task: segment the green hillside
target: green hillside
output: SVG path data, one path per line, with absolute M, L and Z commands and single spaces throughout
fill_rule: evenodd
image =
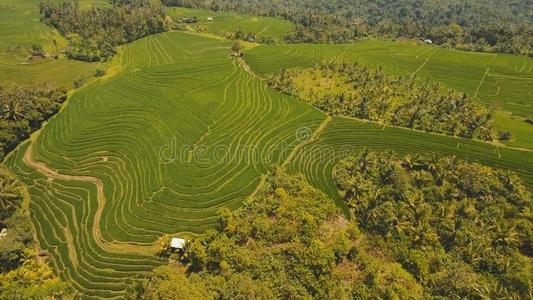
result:
M 46 53 L 51 56 L 58 54 L 61 49 L 67 46 L 67 41 L 55 30 L 45 25 L 40 20 L 38 1 L 26 0 L 11 0 L 0 3 L 0 82 L 5 83 L 28 84 L 50 84 L 54 86 L 71 86 L 74 80 L 84 76 L 90 76 L 95 66 L 84 62 L 67 60 L 59 55 L 59 59 L 34 57 L 29 59 L 31 47 L 35 44 L 41 45 Z M 98 0 L 85 0 L 80 2 L 83 6 L 96 5 L 103 5 L 104 1 Z M 56 0 L 53 2 L 61 2 Z
M 294 26 L 291 22 L 282 19 L 270 17 L 256 17 L 245 15 L 226 12 L 214 12 L 206 10 L 193 9 L 178 7 L 170 7 L 166 12 L 173 18 L 197 17 L 201 25 L 205 26 L 210 33 L 221 35 L 224 33 L 233 33 L 238 30 L 242 30 L 245 34 L 252 32 L 256 34 L 256 37 L 273 37 L 282 42 L 283 38 L 291 32 Z M 207 18 L 212 17 L 214 22 L 208 22 Z
M 231 42 L 185 33 L 171 32 L 148 37 L 123 47 L 117 56 L 108 75 L 78 90 L 71 96 L 63 110 L 29 141 L 21 146 L 6 159 L 6 164 L 28 185 L 32 198 L 30 208 L 41 247 L 49 251 L 54 258 L 53 262 L 61 277 L 72 283 L 74 288 L 88 297 L 100 298 L 121 297 L 131 276 L 144 273 L 163 262 L 154 257 L 157 238 L 166 233 L 200 234 L 217 223 L 217 211 L 223 207 L 235 208 L 254 192 L 264 174 L 276 165 L 281 165 L 296 173 L 301 172 L 315 185 L 340 202 L 332 183 L 331 170 L 337 160 L 363 147 L 374 149 L 392 149 L 400 153 L 440 153 L 458 156 L 490 165 L 515 171 L 524 178 L 529 186 L 533 187 L 533 155 L 529 152 L 499 148 L 489 144 L 396 128 L 382 128 L 376 124 L 337 118 L 332 120 L 310 106 L 270 89 L 238 60 L 230 58 Z
M 339 160 L 365 148 L 374 151 L 384 151 L 391 149 L 400 155 L 411 154 L 429 155 L 434 154 L 456 156 L 469 161 L 505 169 L 512 170 L 522 177 L 529 188 L 533 188 L 533 156 L 531 152 L 527 152 L 494 146 L 489 144 L 435 134 L 431 134 L 400 128 L 384 126 L 370 122 L 364 122 L 346 118 L 333 118 L 324 131 L 311 141 L 300 148 L 287 168 L 292 172 L 304 174 L 311 183 L 335 199 L 338 205 L 343 207 L 344 203 L 339 197 L 332 178 L 332 169 Z

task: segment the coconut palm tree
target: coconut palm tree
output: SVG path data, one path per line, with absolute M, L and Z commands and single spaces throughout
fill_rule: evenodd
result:
M 20 204 L 21 197 L 20 192 L 20 182 L 11 174 L 7 170 L 0 166 L 0 209 L 6 210 L 18 207 Z
M 13 121 L 17 121 L 23 119 L 25 115 L 25 113 L 22 105 L 21 102 L 13 98 L 9 98 L 2 106 L 2 117 L 8 120 Z

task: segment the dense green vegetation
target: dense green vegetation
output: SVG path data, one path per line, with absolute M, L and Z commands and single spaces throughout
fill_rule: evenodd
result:
M 69 46 L 66 53 L 69 58 L 87 61 L 98 61 L 107 59 L 115 53 L 117 46 L 138 39 L 147 35 L 165 31 L 171 29 L 171 20 L 166 16 L 164 8 L 158 0 L 126 0 L 122 1 L 113 1 L 113 6 L 95 7 L 88 9 L 82 9 L 77 1 L 69 1 L 58 5 L 51 2 L 40 2 L 39 7 L 43 21 L 59 30 L 69 41 Z
M 29 199 L 27 190 L 16 177 L 3 166 L 0 166 L 0 230 L 4 230 L 0 236 L 0 299 L 35 299 L 65 294 L 66 285 L 60 282 L 51 268 L 42 257 L 38 259 L 33 239 L 33 230 L 27 208 Z
M 353 117 L 385 123 L 408 128 L 491 141 L 495 134 L 491 128 L 491 115 L 489 110 L 471 101 L 466 95 L 452 91 L 443 92 L 439 85 L 427 81 L 422 84 L 417 84 L 415 75 L 396 78 L 387 75 L 380 69 L 372 70 L 357 64 L 324 62 L 312 68 L 283 70 L 279 74 L 272 76 L 268 79 L 268 86 L 299 98 L 308 102 L 328 114 Z
M 484 166 L 464 162 L 453 157 L 432 157 L 408 156 L 398 160 L 392 153 L 376 154 L 366 150 L 342 160 L 334 169 L 334 179 L 343 199 L 354 212 L 358 224 L 365 232 L 383 239 L 383 243 L 389 248 L 399 262 L 421 282 L 431 295 L 458 298 L 472 298 L 483 296 L 490 298 L 527 298 L 533 288 L 530 258 L 533 248 L 533 228 L 529 214 L 533 204 L 531 195 L 516 176 L 506 171 L 496 171 Z
M 224 209 L 220 214 L 218 228 L 191 242 L 182 258 L 186 267 L 169 266 L 158 269 L 132 292 L 132 298 L 160 299 L 165 298 L 193 299 L 201 294 L 204 299 L 272 299 L 318 298 L 325 299 L 383 297 L 422 298 L 422 289 L 413 277 L 359 232 L 356 226 L 343 217 L 327 196 L 310 186 L 303 178 L 289 176 L 277 169 L 262 185 L 256 194 L 244 203 L 243 207 L 232 212 Z
M 52 263 L 61 278 L 71 283 L 76 291 L 90 297 L 122 297 L 132 277 L 144 274 L 165 262 L 155 256 L 158 238 L 166 234 L 200 234 L 219 225 L 217 212 L 224 207 L 235 210 L 255 190 L 263 175 L 277 165 L 285 165 L 290 173 L 303 173 L 310 183 L 324 192 L 346 211 L 331 178 L 333 164 L 347 155 L 345 147 L 352 150 L 362 146 L 392 148 L 401 153 L 430 152 L 454 154 L 500 168 L 514 170 L 532 187 L 531 155 L 526 152 L 496 147 L 488 144 L 397 128 L 383 128 L 379 125 L 335 118 L 328 123 L 325 115 L 310 106 L 270 89 L 238 59 L 232 57 L 232 42 L 179 32 L 169 32 L 143 38 L 119 49 L 111 64 L 107 75 L 87 84 L 73 93 L 64 109 L 54 118 L 30 141 L 20 146 L 7 157 L 5 162 L 28 186 L 32 198 L 30 209 L 40 245 L 54 257 Z M 310 150 L 334 149 L 326 160 L 322 153 Z M 388 282 L 396 276 L 388 275 L 381 281 Z M 416 284 L 412 276 L 402 271 L 412 282 Z M 369 270 L 379 269 L 381 265 L 372 265 Z M 400 268 L 398 264 L 389 266 L 391 270 Z M 320 127 L 316 137 L 309 136 Z
M 166 5 L 208 9 L 215 11 L 230 11 L 265 16 L 282 17 L 296 24 L 294 32 L 285 38 L 287 42 L 336 43 L 344 43 L 375 36 L 390 38 L 405 37 L 419 39 L 429 38 L 443 46 L 476 51 L 491 51 L 526 55 L 533 54 L 533 16 L 530 3 L 524 0 L 518 1 L 439 0 L 425 1 L 421 0 L 383 1 L 352 0 L 348 1 L 317 1 L 295 0 L 286 1 L 230 0 L 162 0 Z
M 29 137 L 31 133 L 40 128 L 41 124 L 46 120 L 59 111 L 61 104 L 67 99 L 66 90 L 62 89 L 55 89 L 44 86 L 35 88 L 21 87 L 0 87 L 0 160 L 6 154 L 12 150 L 22 141 Z
M 314 131 L 325 117 L 318 111 L 291 98 L 267 88 L 264 83 L 241 67 L 237 60 L 231 58 L 231 42 L 178 32 L 171 32 L 143 38 L 121 49 L 113 61 L 113 71 L 75 91 L 62 111 L 46 125 L 34 139 L 19 147 L 6 158 L 6 162 L 29 187 L 32 198 L 30 208 L 41 246 L 50 252 L 61 278 L 70 282 L 77 291 L 93 297 L 120 297 L 127 285 L 126 279 L 141 274 L 161 264 L 162 260 L 154 257 L 157 239 L 162 235 L 180 232 L 202 233 L 217 224 L 217 211 L 222 207 L 236 208 L 254 191 L 263 174 L 275 164 L 282 164 L 299 141 L 295 133 L 302 126 Z
M 0 246 L 3 271 L 0 275 L 0 299 L 7 293 L 20 298 L 44 297 L 64 290 L 46 262 L 84 298 L 122 298 L 126 296 L 152 298 L 301 298 L 378 297 L 391 298 L 526 296 L 531 287 L 528 265 L 531 246 L 529 208 L 532 199 L 526 189 L 533 187 L 533 159 L 532 152 L 335 116 L 361 112 L 333 104 L 320 109 L 332 112 L 333 118 L 298 100 L 268 88 L 261 78 L 285 68 L 310 68 L 326 60 L 334 63 L 306 70 L 294 78 L 293 93 L 305 100 L 312 94 L 302 86 L 316 84 L 314 104 L 329 97 L 389 96 L 391 108 L 426 92 L 435 97 L 423 98 L 464 100 L 458 92 L 443 93 L 448 88 L 469 93 L 470 98 L 516 115 L 497 113 L 497 131 L 512 130 L 509 143 L 526 148 L 530 124 L 522 121 L 531 115 L 532 59 L 509 55 L 469 53 L 413 44 L 370 41 L 346 45 L 282 45 L 243 50 L 257 44 L 226 40 L 233 39 L 269 43 L 280 42 L 293 28 L 289 21 L 271 17 L 255 17 L 231 13 L 238 8 L 217 12 L 180 8 L 163 8 L 157 0 L 53 2 L 41 3 L 42 24 L 36 2 L 31 10 L 26 0 L 14 0 L 8 5 L 0 4 L 0 44 L 10 46 L 0 58 L 0 81 L 33 84 L 48 80 L 53 87 L 73 84 L 80 88 L 71 93 L 64 109 L 29 140 L 10 151 L 58 110 L 65 97 L 64 89 L 2 87 L 1 136 L 7 155 L 3 162 L 19 177 L 1 176 L 5 211 L 0 227 L 7 227 L 9 243 Z M 410 195 L 419 192 L 421 208 L 441 204 L 454 213 L 463 227 L 456 226 L 457 240 L 449 240 L 448 217 L 431 210 L 421 227 L 416 212 L 398 215 L 406 234 L 390 231 L 395 220 L 370 223 L 360 222 L 369 205 L 351 205 L 363 197 L 348 200 L 338 192 L 339 183 L 342 172 L 362 147 L 414 155 L 431 153 L 461 157 L 453 177 L 445 177 L 447 187 L 459 186 L 450 199 L 438 202 L 442 187 L 433 176 L 434 168 L 408 169 L 396 156 L 383 166 L 396 170 L 409 183 L 394 192 L 371 171 L 365 178 L 376 184 L 370 188 L 388 196 L 381 203 L 385 206 L 401 206 Z M 341 9 L 338 23 L 321 8 L 322 3 L 314 1 L 309 21 L 303 21 L 299 5 L 289 12 L 297 26 L 289 41 L 340 41 L 338 32 L 329 29 L 347 27 Z M 166 265 L 166 259 L 155 256 L 162 236 L 195 237 L 181 263 Z M 472 27 L 463 21 L 438 21 L 427 28 L 455 33 L 445 41 L 434 39 L 451 47 L 469 46 L 470 31 L 457 38 L 455 22 L 468 32 Z M 516 49 L 521 42 L 497 38 L 494 45 L 485 45 L 482 50 Z M 25 206 L 16 201 L 21 180 L 28 188 L 31 226 Z M 441 132 L 445 126 L 427 129 L 427 118 L 417 118 L 410 127 Z M 396 27 L 381 33 L 369 32 L 352 38 L 376 36 L 396 37 Z M 480 254 L 464 245 L 464 239 L 472 239 L 472 245 L 491 249 Z M 38 256 L 30 236 L 34 227 L 42 251 Z M 90 61 L 107 60 L 104 65 L 64 59 L 63 48 L 67 56 Z M 368 120 L 386 121 L 371 105 Z M 458 217 L 461 204 L 473 204 L 474 210 Z M 517 27 L 497 35 L 519 37 L 521 29 Z M 483 137 L 471 130 L 452 132 L 457 135 Z M 460 126 L 473 120 L 456 113 Z M 192 33 L 172 32 L 153 34 L 170 29 L 197 31 Z M 468 189 L 454 178 L 471 179 Z M 525 187 L 507 171 L 512 170 L 524 180 Z M 195 32 L 210 32 L 228 39 L 214 38 Z M 441 89 L 424 83 L 429 79 L 439 82 Z M 473 186 L 482 190 L 483 196 L 469 193 Z M 426 104 L 431 116 L 440 110 Z M 511 18 L 497 21 L 507 25 L 516 22 Z M 20 35 L 3 34 L 14 27 Z M 15 24 L 6 27 L 2 15 Z M 446 161 L 434 156 L 439 168 Z M 393 27 L 404 23 L 394 18 Z M 149 275 L 139 282 L 131 279 Z M 88 77 L 99 77 L 83 84 Z
M 289 176 L 280 170 L 274 172 L 242 207 L 234 211 L 221 210 L 218 229 L 190 242 L 186 251 L 179 259 L 185 264 L 160 267 L 130 290 L 129 298 L 160 299 L 182 298 L 229 299 L 241 298 L 282 299 L 307 297 L 320 298 L 348 298 L 363 299 L 374 297 L 394 299 L 463 298 L 527 298 L 532 288 L 531 266 L 528 262 L 532 244 L 530 212 L 532 204 L 531 196 L 515 175 L 462 161 L 452 157 L 445 158 L 409 156 L 399 159 L 390 153 L 377 154 L 365 150 L 340 162 L 334 171 L 337 187 L 356 216 L 352 221 L 345 219 L 325 195 L 313 188 L 300 176 Z

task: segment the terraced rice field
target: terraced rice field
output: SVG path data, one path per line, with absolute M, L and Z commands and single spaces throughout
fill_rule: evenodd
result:
M 297 131 L 302 126 L 314 131 L 325 118 L 321 113 L 292 99 L 267 89 L 265 85 L 229 57 L 231 43 L 184 33 L 166 33 L 140 40 L 123 49 L 117 59 L 120 70 L 114 75 L 91 84 L 77 91 L 62 112 L 52 119 L 38 135 L 10 155 L 6 162 L 30 187 L 32 198 L 31 210 L 41 246 L 49 251 L 62 278 L 73 283 L 76 289 L 89 297 L 120 297 L 124 291 L 126 279 L 134 274 L 148 270 L 162 262 L 154 257 L 154 242 L 165 233 L 202 233 L 215 224 L 217 211 L 222 207 L 236 208 L 256 188 L 263 174 L 275 165 L 282 164 L 298 142 Z
M 233 33 L 240 29 L 246 34 L 252 32 L 256 34 L 256 37 L 273 37 L 280 41 L 293 30 L 294 26 L 292 23 L 283 19 L 268 17 L 257 17 L 245 15 L 226 12 L 214 12 L 206 10 L 192 9 L 177 7 L 168 8 L 167 13 L 173 17 L 190 17 L 195 16 L 199 18 L 201 24 L 206 26 L 208 32 L 219 35 L 226 33 Z M 213 22 L 207 22 L 207 17 L 213 17 Z
M 382 128 L 377 124 L 337 118 L 331 119 L 308 105 L 267 88 L 265 84 L 240 61 L 230 58 L 231 42 L 184 33 L 170 32 L 144 38 L 122 48 L 114 61 L 113 72 L 77 90 L 69 99 L 64 109 L 30 140 L 9 155 L 5 162 L 28 185 L 32 198 L 30 208 L 40 245 L 51 253 L 57 272 L 86 298 L 121 298 L 132 276 L 141 274 L 164 262 L 154 256 L 157 239 L 164 234 L 200 234 L 215 225 L 217 211 L 223 207 L 236 208 L 255 190 L 264 174 L 277 165 L 305 174 L 312 184 L 327 192 L 343 207 L 331 181 L 331 169 L 338 159 L 362 147 L 377 149 L 391 148 L 400 153 L 415 152 L 435 152 L 459 156 L 491 165 L 516 171 L 533 187 L 533 157 L 530 152 L 498 148 L 492 145 L 396 128 Z
M 367 148 L 374 151 L 383 151 L 392 150 L 399 155 L 414 154 L 429 155 L 433 153 L 441 155 L 455 156 L 466 160 L 504 169 L 512 170 L 518 174 L 529 188 L 533 190 L 533 153 L 529 152 L 499 147 L 489 144 L 463 139 L 393 127 L 387 127 L 374 123 L 345 118 L 333 118 L 328 124 L 325 130 L 303 146 L 298 148 L 293 160 L 286 166 L 291 172 L 304 174 L 310 183 L 319 188 L 335 200 L 337 204 L 346 211 L 345 207 L 336 190 L 332 176 L 332 169 L 338 161 L 357 151 Z
M 443 49 L 439 47 L 392 42 L 376 41 L 364 41 L 358 43 L 343 45 L 312 45 L 306 44 L 284 45 L 265 45 L 248 50 L 245 57 L 247 62 L 255 72 L 263 76 L 279 71 L 281 68 L 308 67 L 324 60 L 349 61 L 355 61 L 374 67 L 382 67 L 388 72 L 398 75 L 404 75 L 417 73 L 420 78 L 428 78 L 441 82 L 444 86 L 466 92 L 471 96 L 475 95 L 486 104 L 496 106 L 497 109 L 514 113 L 529 118 L 533 118 L 533 58 L 501 54 L 477 53 Z

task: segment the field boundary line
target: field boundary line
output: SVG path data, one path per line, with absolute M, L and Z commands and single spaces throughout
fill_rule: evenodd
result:
M 325 129 L 327 126 L 333 119 L 331 116 L 328 116 L 319 126 L 314 132 L 312 136 L 307 140 L 295 146 L 291 152 L 281 166 L 282 169 L 286 168 L 287 164 L 291 162 L 293 158 L 294 158 L 301 148 L 315 141 Z M 249 199 L 253 198 L 259 191 L 264 184 L 269 174 L 267 173 L 262 175 L 259 183 L 252 193 L 246 197 Z
M 422 69 L 430 60 L 430 58 L 426 58 L 423 64 L 416 69 L 411 75 L 413 77 L 417 75 Z
M 294 148 L 280 167 L 285 168 L 293 159 L 302 147 L 303 147 L 316 141 L 320 135 L 322 133 L 323 133 L 327 126 L 333 119 L 332 117 L 328 115 L 327 117 L 319 126 L 314 132 L 312 136 L 308 139 L 297 145 Z
M 246 63 L 246 61 L 240 57 L 236 59 L 237 60 L 242 68 L 248 73 L 257 78 L 261 80 L 262 81 L 266 81 L 266 79 L 262 77 L 261 77 L 251 70 L 250 66 Z
M 258 36 L 265 32 L 270 26 L 268 25 L 265 27 L 260 31 L 255 35 Z
M 480 89 L 482 86 L 483 85 L 484 81 L 490 70 L 490 67 L 487 67 L 483 76 L 482 77 L 474 95 L 474 97 L 477 97 Z

